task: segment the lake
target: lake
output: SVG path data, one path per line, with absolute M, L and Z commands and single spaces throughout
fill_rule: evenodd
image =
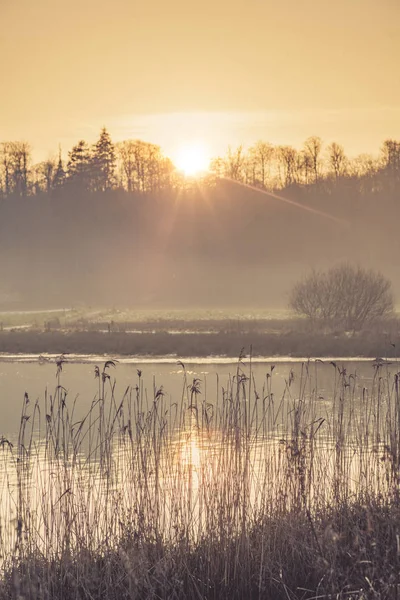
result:
M 43 403 L 45 391 L 52 395 L 57 384 L 55 357 L 39 360 L 38 356 L 28 355 L 0 356 L 0 404 L 1 416 L 0 435 L 13 436 L 18 431 L 21 407 L 24 400 L 24 394 L 28 393 L 31 400 Z M 115 397 L 122 397 L 128 386 L 136 387 L 138 378 L 137 370 L 142 370 L 142 383 L 149 397 L 153 396 L 154 388 L 162 386 L 165 396 L 173 402 L 180 401 L 184 392 L 184 371 L 175 358 L 166 357 L 158 359 L 150 358 L 122 358 L 116 363 L 116 367 L 109 370 L 110 377 L 115 380 Z M 87 356 L 65 357 L 60 383 L 67 389 L 69 401 L 77 400 L 77 410 L 80 415 L 88 410 L 93 400 L 98 393 L 98 383 L 94 376 L 96 364 L 101 368 L 105 361 L 105 357 Z M 293 390 L 299 391 L 303 366 L 307 361 L 285 358 L 259 358 L 251 362 L 244 358 L 241 368 L 247 375 L 252 374 L 257 392 L 261 394 L 267 382 L 267 376 L 271 375 L 273 391 L 276 397 L 282 396 L 289 378 L 294 376 Z M 222 358 L 211 359 L 199 359 L 194 358 L 184 360 L 188 386 L 194 378 L 199 378 L 201 394 L 206 395 L 209 402 L 213 401 L 218 388 L 228 389 L 230 378 L 235 375 L 238 364 L 236 360 Z M 312 380 L 307 384 L 314 386 L 320 396 L 322 413 L 329 412 L 329 406 L 335 392 L 335 370 L 329 358 L 322 361 L 311 361 L 308 366 Z M 371 386 L 375 373 L 372 359 L 331 359 L 340 367 L 346 368 L 348 373 L 357 374 L 359 386 Z M 393 374 L 399 370 L 397 362 L 385 365 L 385 371 Z
M 13 547 L 53 554 L 90 542 L 91 547 L 101 548 L 106 534 L 108 544 L 130 531 L 133 535 L 176 540 L 183 535 L 188 539 L 197 539 L 221 526 L 216 517 L 233 532 L 256 520 L 260 514 L 276 515 L 288 511 L 304 509 L 310 512 L 373 493 L 390 494 L 398 487 L 397 459 L 400 448 L 400 416 L 397 363 L 377 363 L 360 359 L 312 361 L 268 358 L 248 361 L 186 359 L 184 366 L 173 358 L 154 360 L 128 358 L 105 367 L 104 357 L 70 356 L 58 368 L 53 357 L 3 356 L 0 365 L 0 392 L 2 457 L 0 464 L 0 520 L 3 556 Z

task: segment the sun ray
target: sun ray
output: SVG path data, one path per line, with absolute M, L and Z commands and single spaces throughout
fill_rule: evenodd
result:
M 349 222 L 342 218 L 337 217 L 331 214 L 321 210 L 312 207 L 307 205 L 302 204 L 296 201 L 270 191 L 261 189 L 258 187 L 227 177 L 221 177 L 221 179 L 240 186 L 246 188 L 250 189 L 257 192 L 276 199 L 280 201 L 291 205 L 304 211 L 312 213 L 319 216 L 330 220 L 342 226 L 347 227 L 349 226 Z

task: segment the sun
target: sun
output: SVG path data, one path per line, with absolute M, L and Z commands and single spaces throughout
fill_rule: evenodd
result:
M 210 164 L 210 159 L 205 145 L 198 142 L 185 143 L 180 147 L 176 155 L 174 162 L 178 170 L 182 172 L 185 176 L 194 177 L 208 171 Z

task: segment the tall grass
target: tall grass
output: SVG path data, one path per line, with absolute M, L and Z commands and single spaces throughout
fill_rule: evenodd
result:
M 400 535 L 399 478 L 400 444 L 399 373 L 392 373 L 385 364 L 375 366 L 369 391 L 357 376 L 332 362 L 332 390 L 319 390 L 317 362 L 304 363 L 299 377 L 290 372 L 282 398 L 274 395 L 274 367 L 268 368 L 262 390 L 256 387 L 250 362 L 245 365 L 242 356 L 226 387 L 190 378 L 183 367 L 182 397 L 169 400 L 160 386 L 146 391 L 141 370 L 122 398 L 116 398 L 113 360 L 95 370 L 99 388 L 87 415 L 77 417 L 79 399 L 71 400 L 62 385 L 63 357 L 58 362 L 56 392 L 33 404 L 25 394 L 18 440 L 1 439 L 2 470 L 0 543 L 2 567 L 0 598 L 34 599 L 211 598 L 315 599 L 320 598 L 398 598 Z

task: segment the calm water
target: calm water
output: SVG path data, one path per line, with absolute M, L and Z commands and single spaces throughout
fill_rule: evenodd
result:
M 0 357 L 0 435 L 13 437 L 18 430 L 20 415 L 25 393 L 28 393 L 31 402 L 38 400 L 43 406 L 46 389 L 48 394 L 54 394 L 57 383 L 56 374 L 56 365 L 54 359 L 39 362 L 37 357 L 27 356 L 23 357 Z M 141 369 L 143 385 L 149 399 L 154 395 L 154 389 L 162 388 L 166 398 L 172 402 L 179 402 L 185 394 L 184 371 L 174 358 L 155 361 L 148 360 L 120 359 L 115 369 L 111 368 L 108 372 L 115 383 L 115 398 L 121 398 L 128 386 L 136 387 L 138 380 L 137 370 Z M 260 362 L 244 360 L 240 368 L 249 377 L 251 372 L 256 387 L 250 390 L 251 396 L 255 389 L 260 396 L 269 383 L 276 398 L 281 397 L 290 378 L 294 377 L 292 386 L 293 394 L 299 394 L 301 387 L 305 385 L 304 376 L 304 363 L 298 360 L 266 359 Z M 101 357 L 66 358 L 61 375 L 61 384 L 67 389 L 69 402 L 76 400 L 76 413 L 79 418 L 87 412 L 100 389 L 94 375 L 97 364 L 101 369 L 105 359 Z M 200 389 L 202 397 L 206 396 L 208 402 L 214 402 L 218 391 L 229 388 L 229 382 L 236 373 L 237 361 L 218 359 L 211 361 L 207 359 L 191 359 L 184 362 L 188 386 L 194 378 L 200 379 Z M 328 358 L 322 362 L 311 361 L 308 366 L 311 381 L 308 381 L 309 392 L 316 390 L 321 403 L 321 413 L 328 411 L 335 389 L 335 369 Z M 359 386 L 371 387 L 375 373 L 373 361 L 356 359 L 350 360 L 341 360 L 333 359 L 340 368 L 345 368 L 349 374 L 357 374 Z M 400 369 L 400 365 L 393 363 L 383 368 L 392 375 Z
M 398 478 L 393 459 L 400 449 L 400 409 L 394 387 L 398 363 L 375 366 L 371 360 L 299 361 L 265 359 L 261 361 L 186 360 L 184 366 L 171 359 L 149 361 L 126 359 L 107 369 L 103 389 L 102 378 L 95 378 L 96 366 L 103 369 L 104 357 L 68 357 L 57 379 L 55 360 L 21 357 L 4 357 L 0 362 L 0 434 L 15 445 L 2 444 L 0 466 L 0 555 L 32 543 L 41 551 L 57 552 L 83 539 L 100 546 L 105 538 L 117 540 L 128 524 L 133 530 L 156 536 L 188 535 L 196 538 L 226 522 L 233 530 L 243 526 L 243 518 L 250 526 L 260 513 L 281 514 L 282 510 L 318 507 L 375 491 L 391 494 Z M 17 444 L 22 408 L 27 418 L 22 420 L 25 431 L 24 444 Z M 92 406 L 91 418 L 83 422 L 87 433 L 80 435 L 80 424 Z M 40 410 L 41 428 L 37 431 Z

